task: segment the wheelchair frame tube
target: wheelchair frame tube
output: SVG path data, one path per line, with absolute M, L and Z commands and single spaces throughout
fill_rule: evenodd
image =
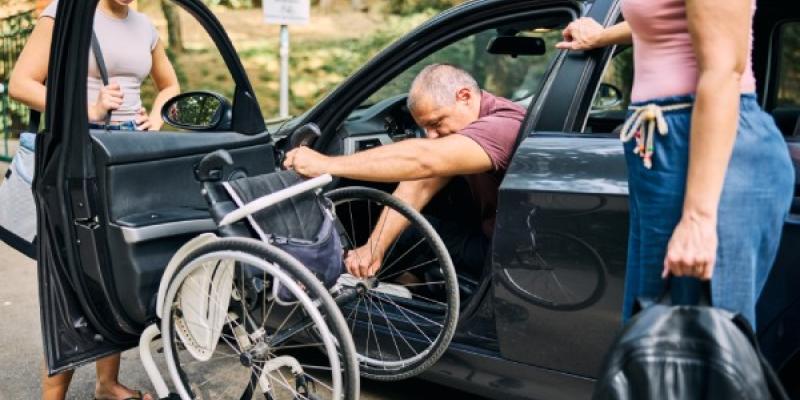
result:
M 263 196 L 246 204 L 242 207 L 225 215 L 219 223 L 218 226 L 226 226 L 239 221 L 244 218 L 278 203 L 293 197 L 312 190 L 318 189 L 332 182 L 332 177 L 329 173 L 289 187 L 268 195 Z
M 150 324 L 140 336 L 139 351 L 141 362 L 150 380 L 159 399 L 166 399 L 170 397 L 170 393 L 167 386 L 156 365 L 153 360 L 151 353 L 150 345 L 154 338 L 160 335 L 160 331 L 157 324 Z

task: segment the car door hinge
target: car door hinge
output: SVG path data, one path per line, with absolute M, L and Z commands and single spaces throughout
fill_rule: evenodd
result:
M 74 220 L 75 225 L 86 228 L 90 230 L 98 229 L 99 225 L 99 220 L 96 215 L 89 218 L 82 218 Z

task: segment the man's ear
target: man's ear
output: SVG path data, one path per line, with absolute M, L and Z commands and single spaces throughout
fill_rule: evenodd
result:
M 463 87 L 456 92 L 456 101 L 459 102 L 464 102 L 468 104 L 472 99 L 473 98 L 473 94 L 470 88 L 464 87 Z

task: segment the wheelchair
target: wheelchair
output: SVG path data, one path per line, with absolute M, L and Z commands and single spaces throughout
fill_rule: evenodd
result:
M 156 305 L 158 321 L 147 327 L 139 340 L 140 357 L 159 398 L 202 399 L 359 399 L 360 377 L 388 381 L 409 378 L 426 370 L 440 358 L 453 338 L 459 311 L 458 285 L 452 261 L 440 237 L 418 212 L 385 192 L 365 187 L 347 187 L 325 191 L 332 181 L 330 174 L 304 181 L 291 170 L 224 181 L 222 167 L 234 164 L 228 152 L 221 150 L 206 155 L 194 170 L 218 230 L 202 234 L 189 241 L 173 255 L 159 284 Z M 389 212 L 403 217 L 408 226 L 387 250 L 375 275 L 365 280 L 346 273 L 342 259 L 348 251 L 379 242 Z M 154 348 L 162 351 L 175 393 L 171 393 L 153 358 Z

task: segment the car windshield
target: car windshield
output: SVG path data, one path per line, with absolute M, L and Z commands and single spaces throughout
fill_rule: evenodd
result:
M 554 46 L 560 37 L 560 30 L 556 27 L 545 27 L 537 26 L 523 29 L 513 27 L 491 28 L 466 37 L 448 45 L 429 55 L 393 79 L 361 104 L 359 108 L 367 108 L 385 99 L 406 94 L 414 78 L 425 66 L 435 63 L 444 63 L 458 66 L 466 70 L 477 80 L 480 87 L 497 95 L 522 103 L 528 103 L 537 91 L 548 67 L 557 53 Z M 492 40 L 498 36 L 514 35 L 519 37 L 538 38 L 543 42 L 544 54 L 528 55 L 504 54 L 491 54 L 487 49 Z

